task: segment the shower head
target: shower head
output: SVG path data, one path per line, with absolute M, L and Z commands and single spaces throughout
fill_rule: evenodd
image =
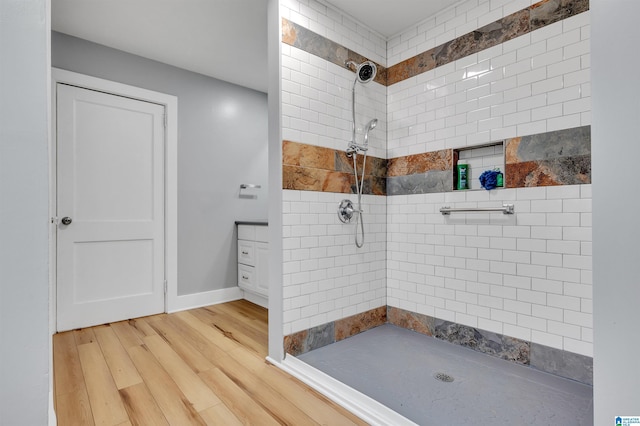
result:
M 367 125 L 365 130 L 364 139 L 364 143 L 366 147 L 368 144 L 368 135 L 369 131 L 374 129 L 377 125 L 378 121 L 379 120 L 375 118 L 371 120 L 370 120 Z
M 357 72 L 356 70 L 358 80 L 362 83 L 367 83 L 374 79 L 376 75 L 377 71 L 376 65 L 372 61 L 367 61 L 357 66 Z
M 375 78 L 377 71 L 376 64 L 370 61 L 366 61 L 360 64 L 356 64 L 356 63 L 352 61 L 348 61 L 344 64 L 350 69 L 353 65 L 355 68 L 357 82 L 358 81 L 365 84 L 369 82 Z

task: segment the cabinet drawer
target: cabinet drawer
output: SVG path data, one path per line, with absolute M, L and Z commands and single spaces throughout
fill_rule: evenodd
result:
M 251 266 L 255 266 L 255 242 L 251 241 L 238 240 L 238 263 L 247 265 Z
M 255 286 L 255 271 L 254 267 L 240 264 L 238 266 L 238 285 L 242 288 L 246 288 L 254 290 Z
M 237 229 L 238 233 L 238 239 L 241 240 L 255 240 L 255 226 L 251 225 L 238 225 Z

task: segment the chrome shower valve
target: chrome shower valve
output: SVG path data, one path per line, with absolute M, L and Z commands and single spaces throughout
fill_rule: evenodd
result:
M 351 200 L 345 199 L 340 202 L 338 209 L 338 216 L 342 223 L 349 223 L 352 218 L 354 213 L 360 213 L 360 211 L 355 209 Z

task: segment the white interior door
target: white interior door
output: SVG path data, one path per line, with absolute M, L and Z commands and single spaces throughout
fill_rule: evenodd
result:
M 57 328 L 61 331 L 163 312 L 165 307 L 164 179 L 164 106 L 58 83 L 57 88 L 57 189 Z

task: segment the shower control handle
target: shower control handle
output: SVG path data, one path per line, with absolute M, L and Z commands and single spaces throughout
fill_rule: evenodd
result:
M 345 199 L 341 201 L 341 202 L 338 208 L 338 216 L 341 222 L 345 223 L 349 223 L 353 216 L 353 214 L 358 211 L 355 209 L 351 200 Z

